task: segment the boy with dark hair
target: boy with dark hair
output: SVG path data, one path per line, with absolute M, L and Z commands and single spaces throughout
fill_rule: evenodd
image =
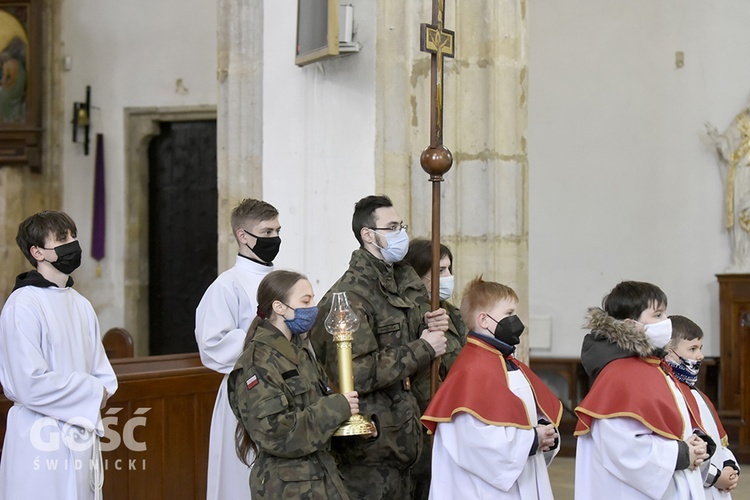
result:
M 516 314 L 519 299 L 514 290 L 500 283 L 485 281 L 479 276 L 469 283 L 463 293 L 461 312 L 469 331 L 467 343 L 459 354 L 450 371 L 422 417 L 423 424 L 433 433 L 431 499 L 451 500 L 457 498 L 553 499 L 547 467 L 559 450 L 559 436 L 556 429 L 562 416 L 562 403 L 525 363 L 512 356 L 525 327 Z
M 701 428 L 696 399 L 671 376 L 671 370 L 662 366 L 661 357 L 672 333 L 671 321 L 666 317 L 667 297 L 660 288 L 650 283 L 626 281 L 617 285 L 603 300 L 603 309 L 590 307 L 586 327 L 592 330 L 583 340 L 581 359 L 584 369 L 594 380 L 591 390 L 575 410 L 579 420 L 576 429 L 577 442 L 575 480 L 576 499 L 600 499 L 604 493 L 608 499 L 703 499 L 704 495 L 699 467 L 709 458 L 710 438 L 694 431 Z
M 233 210 L 231 216 L 231 227 L 238 246 L 238 253 L 234 266 L 217 277 L 204 294 L 196 310 L 196 325 L 195 334 L 202 362 L 207 367 L 225 375 L 218 392 L 211 421 L 207 481 L 207 500 L 220 500 L 232 498 L 248 498 L 250 494 L 249 483 L 250 470 L 238 457 L 235 450 L 235 431 L 237 422 L 229 404 L 226 379 L 242 353 L 246 334 L 257 311 L 257 288 L 262 279 L 273 270 L 272 262 L 279 252 L 281 241 L 279 234 L 281 229 L 278 210 L 267 202 L 248 198 L 239 203 Z
M 703 331 L 698 325 L 684 316 L 672 315 L 670 319 L 673 327 L 672 338 L 667 346 L 667 352 L 664 359 L 671 368 L 675 377 L 681 382 L 688 385 L 696 400 L 700 410 L 700 415 L 704 428 L 708 434 L 718 445 L 716 453 L 701 466 L 706 498 L 711 499 L 731 499 L 729 492 L 736 488 L 740 470 L 735 457 L 728 447 L 728 439 L 714 406 L 706 395 L 695 388 L 703 356 L 702 349 Z
M 418 401 L 411 389 L 411 381 L 417 372 L 428 369 L 432 359 L 445 353 L 448 318 L 444 309 L 431 311 L 422 282 L 411 267 L 402 261 L 409 247 L 409 237 L 402 219 L 388 197 L 372 195 L 356 202 L 351 226 L 361 246 L 352 253 L 348 269 L 320 301 L 318 316 L 311 332 L 311 340 L 318 358 L 332 380 L 338 384 L 336 345 L 324 325 L 334 292 L 346 292 L 351 307 L 360 319 L 360 326 L 353 334 L 352 350 L 354 385 L 360 397 L 360 412 L 364 415 L 376 415 L 379 435 L 374 439 L 351 438 L 334 440 L 333 447 L 351 497 L 372 499 L 389 498 L 405 499 L 411 496 L 411 470 L 420 454 L 423 440 Z
M 103 468 L 98 440 L 105 432 L 99 411 L 117 388 L 117 380 L 103 348 L 97 317 L 89 301 L 72 289 L 73 281 L 70 275 L 80 265 L 82 253 L 75 224 L 67 214 L 56 211 L 44 211 L 29 217 L 19 225 L 16 241 L 24 255 L 36 269 L 19 275 L 14 289 L 0 313 L 0 380 L 6 397 L 15 403 L 8 412 L 0 469 L 0 498 L 99 498 L 103 482 Z

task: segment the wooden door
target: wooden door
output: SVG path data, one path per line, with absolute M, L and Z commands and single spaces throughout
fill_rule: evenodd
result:
M 217 275 L 217 209 L 216 120 L 162 123 L 160 135 L 151 140 L 149 147 L 149 294 L 150 355 L 182 353 L 198 351 L 194 335 L 195 321 L 195 310 L 204 292 Z

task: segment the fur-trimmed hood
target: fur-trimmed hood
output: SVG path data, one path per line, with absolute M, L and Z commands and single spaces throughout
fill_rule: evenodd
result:
M 634 323 L 616 319 L 608 315 L 602 308 L 593 307 L 588 310 L 586 321 L 583 327 L 592 330 L 585 337 L 583 342 L 581 356 L 582 365 L 589 376 L 595 378 L 599 373 L 610 361 L 628 357 L 645 357 L 657 355 L 659 350 L 655 348 L 645 333 L 645 330 Z

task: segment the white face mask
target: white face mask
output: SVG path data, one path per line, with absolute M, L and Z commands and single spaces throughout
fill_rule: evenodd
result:
M 672 324 L 670 319 L 666 319 L 656 323 L 645 325 L 645 333 L 653 345 L 658 348 L 664 348 L 671 338 L 672 332 Z
M 379 248 L 384 261 L 389 263 L 393 263 L 401 261 L 409 250 L 409 236 L 405 229 L 401 229 L 397 232 L 392 232 L 384 235 L 388 244 L 388 246 L 384 248 L 379 246 L 376 239 L 373 240 L 374 244 Z
M 446 300 L 452 296 L 454 291 L 454 277 L 452 274 L 451 276 L 439 277 L 439 296 L 440 300 Z

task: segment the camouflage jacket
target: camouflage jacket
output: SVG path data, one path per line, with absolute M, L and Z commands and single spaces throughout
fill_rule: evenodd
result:
M 337 427 L 351 415 L 349 405 L 344 395 L 332 393 L 323 370 L 296 336 L 289 342 L 277 328 L 267 322 L 259 326 L 251 343 L 241 356 L 228 378 L 229 402 L 235 414 L 257 446 L 258 451 L 250 478 L 252 498 L 294 499 L 305 498 L 348 498 L 330 450 L 330 440 Z
M 350 305 L 361 321 L 359 328 L 354 332 L 352 346 L 354 385 L 360 396 L 360 412 L 367 416 L 373 415 L 377 423 L 379 435 L 376 439 L 356 438 L 335 439 L 333 443 L 336 456 L 342 464 L 381 465 L 406 470 L 414 464 L 422 449 L 422 432 L 419 420 L 421 414 L 415 397 L 409 389 L 409 377 L 428 366 L 435 353 L 430 344 L 418 338 L 425 327 L 423 320 L 424 315 L 429 309 L 423 284 L 411 267 L 403 263 L 390 264 L 378 259 L 362 248 L 353 252 L 349 268 L 318 303 L 320 311 L 310 335 L 319 361 L 324 365 L 329 376 L 338 383 L 336 346 L 331 335 L 325 330 L 324 321 L 329 311 L 333 292 L 346 292 Z

